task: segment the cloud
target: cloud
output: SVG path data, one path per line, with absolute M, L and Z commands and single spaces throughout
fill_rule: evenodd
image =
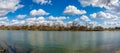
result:
M 50 0 L 33 0 L 34 3 L 35 1 L 35 3 L 43 5 L 44 4 L 51 4 L 52 1 Z
M 98 14 L 94 13 L 89 15 L 91 16 L 89 17 L 96 18 L 96 15 Z
M 57 19 L 52 16 L 49 16 L 48 19 L 51 20 L 55 20 Z
M 91 6 L 96 7 L 105 8 L 107 12 L 115 14 L 118 14 L 119 16 L 120 12 L 120 0 L 79 0 L 79 1 L 82 5 L 82 6 L 86 7 L 87 6 L 93 5 Z
M 111 8 L 107 10 L 108 12 L 116 14 L 120 14 L 120 2 L 119 2 L 115 4 L 110 6 Z
M 18 20 L 12 20 L 10 24 L 10 25 L 15 26 L 19 25 L 20 23 L 20 21 Z
M 74 21 L 81 21 L 79 20 L 81 19 L 78 18 L 74 19 Z
M 38 17 L 38 19 L 36 20 L 43 21 L 46 19 L 44 17 Z
M 23 5 L 19 4 L 20 2 L 20 0 L 0 0 L 0 16 L 4 16 L 10 12 L 14 12 L 18 9 L 23 7 Z
M 111 26 L 109 25 L 114 26 L 118 24 L 117 22 L 110 21 L 106 21 L 105 20 L 104 25 L 108 25 Z
M 98 24 L 98 22 L 93 21 L 88 24 L 93 24 L 94 25 Z
M 36 16 L 45 15 L 49 15 L 49 13 L 48 13 L 42 9 L 36 10 L 35 9 L 31 11 L 30 14 L 32 16 Z
M 103 7 L 107 9 L 109 9 L 111 5 L 115 4 L 116 3 L 120 1 L 118 0 L 80 0 L 78 1 L 82 4 L 81 5 L 85 7 L 85 6 L 89 6 L 92 5 L 94 7 L 98 7 L 103 8 Z
M 11 22 L 7 25 L 12 26 L 23 26 L 27 24 L 25 20 L 18 20 L 12 19 L 14 20 L 10 21 Z
M 38 25 L 40 25 L 47 22 L 45 18 L 46 17 L 41 17 L 43 16 L 36 18 L 37 17 L 32 18 L 28 18 L 24 21 L 26 21 L 26 25 L 35 25 L 33 24 Z
M 34 25 L 36 22 L 37 18 L 28 18 L 25 20 L 20 20 L 14 19 L 9 22 L 9 26 L 21 26 L 30 25 Z
M 90 24 L 89 25 L 94 27 L 99 25 L 98 22 L 94 21 L 92 21 L 88 23 Z
M 24 19 L 27 15 L 17 15 L 16 17 L 20 19 Z
M 80 18 L 80 20 L 85 21 L 91 21 L 86 15 L 82 15 Z
M 50 20 L 64 20 L 69 18 L 70 17 L 60 16 L 58 17 L 50 16 L 47 18 Z
M 54 24 L 57 25 L 61 24 L 59 25 L 65 25 L 63 21 L 64 20 L 69 18 L 70 17 L 60 16 L 56 17 L 58 16 L 54 17 L 56 16 L 50 16 L 47 18 L 46 18 L 42 16 L 38 17 L 34 17 L 28 18 L 24 20 L 25 22 L 24 21 L 25 24 L 23 25 L 37 25 L 37 26 L 41 25 L 45 25 L 50 24 L 50 26 Z M 21 24 L 21 21 L 20 20 L 18 21 L 18 20 L 13 22 L 16 22 L 12 25 L 20 24 L 19 23 Z M 22 24 L 23 24 L 23 23 L 22 22 Z
M 104 23 L 105 25 L 116 25 L 117 23 L 116 21 L 119 21 L 120 20 L 119 16 L 120 17 L 119 14 L 120 14 L 120 0 L 79 0 L 79 1 L 83 7 L 86 7 L 86 6 L 92 6 L 92 7 L 100 7 L 100 8 L 105 8 L 106 10 L 105 11 L 100 11 L 101 12 L 93 13 L 93 14 L 90 14 L 90 16 L 91 18 L 99 18 L 99 19 L 104 19 L 105 22 Z M 109 20 L 110 22 L 106 21 L 106 20 Z M 112 21 L 112 22 L 111 22 Z
M 0 21 L 7 21 L 8 19 L 8 17 L 0 17 Z
M 1 25 L 5 25 L 5 26 L 26 26 L 27 25 L 31 26 L 31 25 L 36 25 L 36 26 L 39 26 L 39 25 L 44 25 L 44 26 L 47 26 L 49 24 L 51 26 L 55 24 L 55 25 L 59 25 L 59 26 L 65 26 L 65 23 L 62 21 L 69 18 L 69 17 L 65 17 L 65 16 L 59 16 L 58 17 L 56 16 L 56 17 L 52 16 L 51 17 L 54 17 L 54 19 L 51 20 L 48 20 L 48 18 L 45 18 L 46 17 L 40 16 L 40 17 L 30 17 L 25 19 L 21 19 L 20 21 L 19 19 L 13 19 L 9 21 L 8 17 L 0 17 L 0 27 Z M 20 16 L 21 17 L 21 15 Z M 19 17 L 19 16 L 18 17 Z M 24 16 L 23 16 L 24 17 Z M 55 20 L 54 20 L 55 19 Z M 54 21 L 53 20 L 54 20 Z
M 8 23 L 4 21 L 0 21 L 0 26 L 4 25 L 6 26 L 10 25 Z
M 33 18 L 28 18 L 25 20 L 29 22 L 30 21 L 36 21 L 38 19 L 35 17 Z
M 77 15 L 86 14 L 86 11 L 85 10 L 81 10 L 77 9 L 78 8 L 72 5 L 70 5 L 66 7 L 64 11 L 64 14 Z
M 91 18 L 95 18 L 106 19 L 118 20 L 119 19 L 117 15 L 113 15 L 113 14 L 101 11 L 97 13 L 90 14 Z

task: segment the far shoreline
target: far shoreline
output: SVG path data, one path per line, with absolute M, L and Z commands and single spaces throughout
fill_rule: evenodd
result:
M 72 30 L 67 31 L 70 32 L 95 32 L 99 31 L 97 32 L 102 31 L 100 32 L 109 31 L 120 31 L 120 30 L 90 30 L 82 31 Z M 46 31 L 48 30 L 0 30 L 1 31 Z M 53 31 L 64 32 L 65 31 L 66 33 L 66 30 L 61 31 L 57 30 L 49 30 L 49 31 Z
M 90 26 L 85 25 L 87 26 L 74 25 L 74 24 L 70 26 L 59 26 L 55 25 L 51 26 L 47 25 L 46 26 L 44 25 L 40 25 L 38 26 L 34 25 L 28 26 L 30 25 L 20 26 L 3 26 L 5 25 L 0 26 L 0 30 L 18 30 L 31 31 L 120 31 L 120 27 L 109 28 L 105 28 L 101 26 L 94 26 L 96 27 Z

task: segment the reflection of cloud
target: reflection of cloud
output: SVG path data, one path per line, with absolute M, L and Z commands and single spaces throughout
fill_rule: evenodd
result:
M 108 35 L 108 32 L 103 33 L 99 32 L 101 33 L 97 32 L 98 33 L 94 32 L 90 33 L 91 32 L 71 32 L 73 33 L 69 32 L 47 32 L 31 31 L 27 32 L 29 31 L 17 31 L 17 34 L 16 31 L 6 31 L 10 33 L 10 36 L 9 34 L 6 36 L 6 38 L 5 35 L 6 33 L 2 35 L 1 34 L 0 39 L 1 40 L 0 43 L 1 46 L 5 48 L 8 48 L 10 52 L 16 53 L 20 53 L 35 52 L 35 53 L 37 52 L 42 53 L 40 52 L 55 53 L 57 52 L 62 53 L 66 52 L 68 53 L 72 53 L 78 51 L 76 52 L 80 52 L 83 51 L 81 52 L 91 51 L 91 50 L 95 52 L 93 53 L 99 53 L 97 52 L 102 51 L 98 49 L 103 49 L 104 51 L 104 49 L 114 45 L 119 41 L 119 37 L 118 39 L 119 35 L 118 35 L 120 33 L 118 32 L 117 32 L 118 34 L 117 35 L 113 34 L 116 33 L 114 32 L 115 33 L 110 33 L 108 38 L 108 36 L 105 35 Z M 104 45 L 107 43 L 111 43 L 110 44 L 109 46 Z M 103 47 L 98 48 L 96 47 L 101 46 Z M 3 38 L 4 36 L 5 38 L 6 39 L 1 39 L 1 38 Z M 11 37 L 12 34 L 15 37 Z M 109 50 L 113 49 L 111 48 L 107 49 Z M 0 33 L 2 34 L 3 32 L 1 31 Z M 8 39 L 9 40 L 5 41 L 4 40 Z M 11 40 L 9 39 L 7 38 L 11 38 Z M 117 47 L 116 45 L 115 47 Z M 114 37 L 115 36 L 117 37 Z M 102 41 L 103 40 L 105 41 Z
M 33 32 L 28 34 L 29 36 L 30 45 L 38 47 L 39 46 L 44 47 L 44 40 L 45 42 L 44 37 L 44 33 L 42 32 Z

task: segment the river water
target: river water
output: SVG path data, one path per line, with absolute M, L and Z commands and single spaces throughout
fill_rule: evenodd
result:
M 3 48 L 8 50 L 8 53 L 120 53 L 120 31 L 78 31 L 80 32 L 76 31 L 77 32 L 73 31 L 20 31 L 8 30 L 10 31 L 5 30 L 1 30 L 0 33 L 0 48 L 2 48 L 3 50 Z

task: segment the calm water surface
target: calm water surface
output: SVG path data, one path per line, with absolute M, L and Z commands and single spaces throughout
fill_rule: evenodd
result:
M 82 32 L 80 31 L 81 32 L 65 31 L 60 32 L 62 31 L 9 31 L 5 30 L 7 31 L 0 31 L 0 48 L 5 48 L 5 49 L 7 48 L 9 52 L 10 53 L 120 53 L 120 31 L 95 31 L 97 32 L 93 31 Z

